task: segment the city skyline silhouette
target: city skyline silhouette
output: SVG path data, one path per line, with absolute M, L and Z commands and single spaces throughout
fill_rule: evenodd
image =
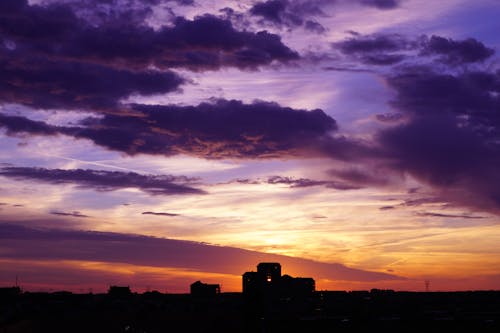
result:
M 500 290 L 500 118 L 499 5 L 497 0 L 424 2 L 420 0 L 221 0 L 0 0 L 0 286 L 21 286 L 24 292 L 65 291 L 77 294 L 105 294 L 110 286 L 129 286 L 133 294 L 156 290 L 163 294 L 188 294 L 196 281 L 211 293 L 218 284 L 222 294 L 243 292 L 241 273 L 254 271 L 258 263 L 281 263 L 280 288 L 310 289 L 313 277 L 315 290 L 342 291 L 392 290 L 401 292 Z M 259 272 L 248 277 L 262 282 Z

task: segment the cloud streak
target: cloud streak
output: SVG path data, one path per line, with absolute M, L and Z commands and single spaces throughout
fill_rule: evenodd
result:
M 456 40 L 435 35 L 430 37 L 423 35 L 416 38 L 410 38 L 406 36 L 398 34 L 384 34 L 362 35 L 357 34 L 352 37 L 333 44 L 334 49 L 338 49 L 341 53 L 355 61 L 368 65 L 383 66 L 396 65 L 406 60 L 419 63 L 423 60 L 430 61 L 436 59 L 441 63 L 453 67 L 457 66 L 483 62 L 495 53 L 493 49 L 486 46 L 481 42 L 473 38 L 461 40 Z
M 162 175 L 143 175 L 131 172 L 126 172 L 95 170 L 73 169 L 75 170 L 50 169 L 30 167 L 5 167 L 0 169 L 0 176 L 21 180 L 37 181 L 52 184 L 73 184 L 83 188 L 88 188 L 100 191 L 113 191 L 128 188 L 136 188 L 146 193 L 153 195 L 175 195 L 198 194 L 204 194 L 205 192 L 189 185 L 194 179 L 182 176 Z
M 265 253 L 224 246 L 217 246 L 188 241 L 104 232 L 80 231 L 67 231 L 50 229 L 33 229 L 17 225 L 7 224 L 0 224 L 0 237 L 3 249 L 10 249 L 2 254 L 3 258 L 26 260 L 74 260 L 119 263 L 157 267 L 169 267 L 189 269 L 202 272 L 233 274 L 238 275 L 254 267 L 256 263 L 264 261 L 280 262 L 290 274 L 304 276 L 314 275 L 314 278 L 325 278 L 333 280 L 368 281 L 397 280 L 402 278 L 389 274 L 352 269 L 340 264 L 319 262 L 305 259 Z
M 305 178 L 298 178 L 283 176 L 271 176 L 264 180 L 258 179 L 253 180 L 249 179 L 237 179 L 231 182 L 243 184 L 248 184 L 252 185 L 266 183 L 264 184 L 279 185 L 287 185 L 291 188 L 306 188 L 311 187 L 322 186 L 328 188 L 339 190 L 349 190 L 360 189 L 361 187 L 357 185 L 342 182 L 338 181 L 326 180 L 316 180 Z
M 157 216 L 172 217 L 179 216 L 179 214 L 170 213 L 162 212 L 157 212 L 145 211 L 147 212 L 142 212 L 142 215 L 150 215 Z
M 418 216 L 429 217 L 448 218 L 468 219 L 482 219 L 486 218 L 484 216 L 480 216 L 464 214 L 456 215 L 458 214 L 447 214 L 431 212 L 421 212 L 417 213 Z
M 90 216 L 83 214 L 78 211 L 68 212 L 55 211 L 51 211 L 50 214 L 55 215 L 61 216 L 65 216 L 81 218 L 86 218 Z

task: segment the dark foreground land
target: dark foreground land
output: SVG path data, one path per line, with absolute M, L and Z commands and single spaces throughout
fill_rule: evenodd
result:
M 371 292 L 320 292 L 298 299 L 268 299 L 250 300 L 238 293 L 225 293 L 210 297 L 195 297 L 191 295 L 165 294 L 154 292 L 124 295 L 53 293 L 5 293 L 0 300 L 0 333 L 13 332 L 314 332 L 500 332 L 500 292 L 488 291 L 478 292 L 424 293 L 371 290 Z

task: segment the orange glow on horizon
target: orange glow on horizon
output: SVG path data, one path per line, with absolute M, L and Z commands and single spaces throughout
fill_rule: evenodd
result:
M 165 293 L 188 293 L 190 284 L 198 280 L 208 283 L 221 284 L 222 292 L 241 292 L 242 285 L 241 274 L 223 274 L 174 268 L 164 268 L 123 264 L 87 261 L 44 261 L 22 260 L 0 260 L 2 266 L 19 272 L 20 285 L 24 291 L 50 291 L 65 290 L 77 293 L 85 293 L 91 291 L 95 293 L 101 293 L 106 292 L 110 285 L 121 285 L 130 286 L 132 291 L 140 293 L 151 290 L 155 290 Z M 316 279 L 316 290 L 342 290 L 349 291 L 353 290 L 390 289 L 398 291 L 425 291 L 425 278 L 413 278 L 401 280 L 363 282 L 359 281 L 334 280 L 315 278 L 314 272 L 310 272 L 309 276 Z M 487 276 L 477 276 L 450 278 L 439 276 L 428 276 L 431 291 L 488 290 L 500 290 L 500 283 L 497 276 L 489 275 Z M 4 271 L 0 269 L 1 285 L 13 285 L 14 280 L 8 280 Z

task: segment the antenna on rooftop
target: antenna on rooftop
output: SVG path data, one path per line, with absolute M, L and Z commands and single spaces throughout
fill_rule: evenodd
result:
M 430 288 L 430 280 L 426 280 L 424 281 L 425 285 L 425 291 L 428 292 L 429 292 Z

